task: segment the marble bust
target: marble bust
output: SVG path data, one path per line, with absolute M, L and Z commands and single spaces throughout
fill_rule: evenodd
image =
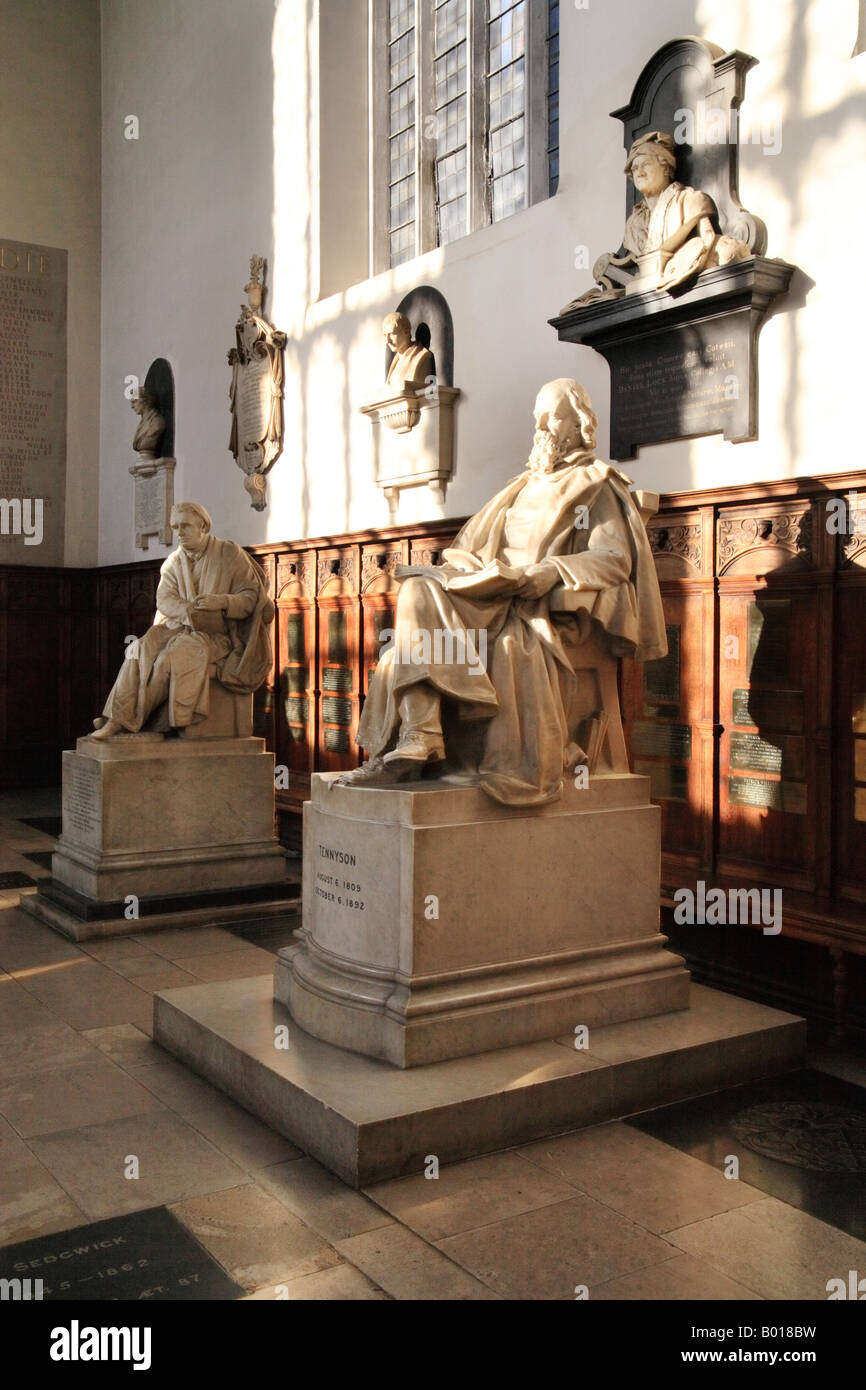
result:
M 133 439 L 133 450 L 145 459 L 155 459 L 156 450 L 165 431 L 166 422 L 158 410 L 156 397 L 146 389 L 142 389 L 130 400 L 131 408 L 140 417 Z
M 619 298 L 622 294 L 654 289 L 668 290 L 706 269 L 750 257 L 752 253 L 745 241 L 715 232 L 716 206 L 708 194 L 677 181 L 674 137 L 662 131 L 651 131 L 634 140 L 624 170 L 641 196 L 628 218 L 619 252 L 602 254 L 592 269 L 598 286 L 573 300 L 562 312 L 604 299 Z
M 179 544 L 162 565 L 156 599 L 157 612 L 150 630 L 129 644 L 124 662 L 91 737 L 102 741 L 123 733 L 139 733 L 163 706 L 167 728 L 179 731 L 208 717 L 211 669 L 221 685 L 235 694 L 250 694 L 265 680 L 271 661 L 270 625 L 275 610 L 256 565 L 239 545 L 212 535 L 209 512 L 197 502 L 182 502 L 172 507 L 171 526 L 177 533 Z
M 579 678 L 551 610 L 555 594 L 569 593 L 583 640 L 603 640 L 610 655 L 650 660 L 665 654 L 667 645 L 657 578 L 643 520 L 626 476 L 594 456 L 597 420 L 585 390 L 574 380 L 558 379 L 543 386 L 535 401 L 535 438 L 526 467 L 464 526 L 438 566 L 401 568 L 392 644 L 381 655 L 361 716 L 357 741 L 370 754 L 369 761 L 340 780 L 347 786 L 381 786 L 438 773 L 457 763 L 494 799 L 507 805 L 542 804 L 560 797 L 564 770 L 582 752 L 571 743 L 574 710 L 580 701 Z
M 429 377 L 434 376 L 434 360 L 431 352 L 413 340 L 411 326 L 407 317 L 401 313 L 391 313 L 383 320 L 383 332 L 387 342 L 394 355 L 388 371 L 386 384 L 399 389 L 406 386 L 423 386 Z

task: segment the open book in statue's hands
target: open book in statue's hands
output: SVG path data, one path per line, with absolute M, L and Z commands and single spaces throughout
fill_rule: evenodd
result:
M 495 560 L 476 570 L 465 572 L 456 572 L 448 566 L 441 567 L 414 565 L 396 567 L 395 577 L 399 580 L 413 576 L 422 576 L 434 580 L 445 590 L 471 598 L 486 599 L 509 597 L 519 593 L 523 579 L 523 571 Z

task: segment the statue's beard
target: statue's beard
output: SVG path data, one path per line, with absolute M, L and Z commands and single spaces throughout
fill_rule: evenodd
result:
M 574 450 L 574 444 L 565 449 L 546 429 L 537 429 L 535 432 L 533 446 L 526 465 L 530 472 L 546 474 L 551 472 L 563 464 Z

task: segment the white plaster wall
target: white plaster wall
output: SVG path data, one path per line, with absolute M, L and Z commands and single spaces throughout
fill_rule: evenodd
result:
M 592 280 L 574 267 L 574 247 L 584 243 L 594 256 L 619 244 L 624 215 L 622 126 L 607 113 L 626 102 L 643 63 L 668 39 L 689 32 L 760 58 L 747 81 L 743 120 L 782 117 L 782 149 L 768 158 L 757 144 L 742 149 L 740 197 L 769 226 L 769 253 L 798 264 L 803 273 L 788 311 L 776 313 L 762 331 L 760 440 L 737 447 L 715 438 L 645 448 L 628 469 L 644 486 L 670 490 L 850 469 L 862 464 L 855 413 L 861 377 L 862 278 L 857 269 L 858 230 L 866 220 L 862 156 L 866 119 L 866 57 L 850 60 L 857 29 L 857 0 L 661 0 L 652 6 L 625 0 L 562 6 L 561 180 L 557 197 L 402 267 L 318 301 L 320 205 L 334 210 L 333 184 L 319 199 L 319 152 L 330 138 L 319 122 L 352 120 L 332 58 L 328 71 L 334 102 L 318 100 L 318 8 L 336 0 L 194 0 L 152 0 L 145 29 L 128 0 L 104 0 L 104 334 L 101 561 L 131 559 L 130 419 L 121 380 L 161 353 L 177 372 L 179 490 L 210 505 L 217 528 L 246 544 L 389 524 L 388 508 L 374 481 L 371 426 L 356 407 L 383 372 L 380 320 L 417 283 L 434 284 L 449 300 L 455 324 L 455 384 L 464 392 L 457 409 L 457 469 L 447 495 L 447 515 L 470 513 L 523 464 L 532 435 L 531 407 L 538 386 L 552 376 L 575 375 L 589 388 L 601 419 L 600 453 L 607 445 L 608 367 L 599 354 L 559 343 L 546 320 Z M 270 507 L 263 516 L 252 512 L 227 448 L 226 360 L 248 255 L 255 249 L 270 258 L 270 315 L 289 335 L 286 363 L 286 448 L 270 475 Z M 436 515 L 429 492 L 419 488 L 401 498 L 400 521 Z M 142 141 L 124 145 L 120 127 L 126 110 L 142 114 Z M 367 59 L 354 42 L 345 48 L 352 73 Z M 338 170 L 354 206 L 357 187 L 345 163 Z M 329 258 L 337 255 L 329 221 Z
M 85 566 L 96 563 L 97 541 L 99 362 L 100 191 L 99 180 L 100 112 L 99 43 L 99 0 L 0 0 L 0 233 L 8 239 L 62 248 L 68 251 L 67 382 L 67 444 L 64 553 L 48 555 L 43 547 L 22 547 L 17 558 L 25 563 Z

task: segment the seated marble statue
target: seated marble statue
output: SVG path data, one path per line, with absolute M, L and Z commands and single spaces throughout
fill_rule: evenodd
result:
M 348 786 L 382 786 L 443 770 L 446 757 L 468 772 L 464 749 L 474 728 L 477 755 L 474 778 L 493 799 L 508 805 L 542 804 L 560 797 L 564 770 L 581 757 L 571 738 L 578 675 L 551 607 L 555 591 L 567 590 L 585 640 L 602 638 L 609 653 L 651 660 L 668 650 L 658 584 L 645 526 L 624 474 L 594 457 L 597 421 L 586 392 L 576 381 L 561 379 L 545 384 L 535 401 L 535 440 L 525 469 L 465 524 L 439 566 L 410 567 L 401 575 L 393 636 L 374 674 L 359 725 L 358 742 L 371 755 L 369 761 L 340 780 Z
M 238 544 L 211 535 L 211 517 L 199 503 L 183 502 L 172 508 L 171 525 L 178 532 L 179 545 L 162 564 L 156 598 L 157 610 L 153 625 L 143 636 L 129 643 L 123 664 L 91 738 L 105 740 L 123 732 L 140 732 L 159 711 L 168 730 L 179 731 L 204 720 L 209 712 L 211 669 L 222 686 L 236 694 L 251 694 L 264 682 L 271 664 L 270 626 L 275 610 L 256 565 Z
M 389 347 L 394 353 L 387 376 L 387 385 L 401 389 L 406 385 L 413 386 L 424 385 L 428 377 L 434 375 L 434 358 L 429 350 L 413 340 L 411 326 L 407 317 L 400 312 L 387 315 L 383 322 L 383 330 Z
M 705 269 L 752 256 L 746 242 L 716 232 L 717 207 L 707 193 L 677 182 L 673 136 L 655 130 L 639 137 L 630 148 L 625 171 L 641 196 L 627 220 L 619 252 L 602 254 L 592 269 L 598 286 L 573 300 L 562 312 L 636 290 L 639 277 L 641 289 L 670 289 Z

